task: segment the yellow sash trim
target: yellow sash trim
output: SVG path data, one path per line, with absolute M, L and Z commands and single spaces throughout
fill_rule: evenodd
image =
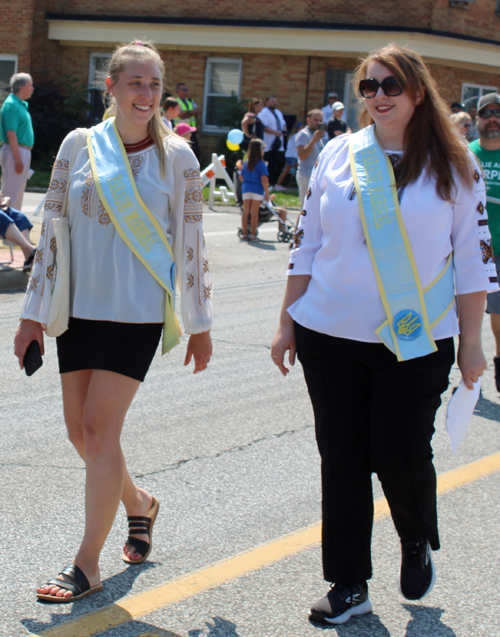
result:
M 353 145 L 349 144 L 350 167 L 357 194 L 357 201 L 360 212 L 361 221 L 366 240 L 380 295 L 387 318 L 386 322 L 375 331 L 376 335 L 388 322 L 398 362 L 404 360 L 401 353 L 398 340 L 393 327 L 393 317 L 377 265 L 370 239 L 369 231 L 366 222 L 359 181 L 356 170 Z M 396 182 L 393 167 L 387 154 L 383 150 L 387 166 L 396 217 L 416 283 L 420 302 L 424 327 L 433 351 L 437 351 L 437 347 L 432 336 L 420 281 L 411 246 L 406 231 L 402 217 L 398 199 Z M 374 129 L 374 134 L 379 144 L 378 138 Z

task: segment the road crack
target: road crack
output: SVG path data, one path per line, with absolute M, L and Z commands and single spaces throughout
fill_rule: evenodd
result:
M 220 451 L 216 453 L 196 456 L 189 458 L 180 460 L 165 467 L 154 471 L 142 473 L 134 473 L 133 477 L 137 479 L 157 475 L 178 469 L 190 463 L 202 460 L 216 459 L 227 455 L 243 451 L 261 443 L 281 438 L 287 436 L 291 436 L 301 432 L 305 431 L 314 427 L 313 424 L 291 430 L 287 430 L 267 436 L 260 437 L 242 445 L 236 445 Z

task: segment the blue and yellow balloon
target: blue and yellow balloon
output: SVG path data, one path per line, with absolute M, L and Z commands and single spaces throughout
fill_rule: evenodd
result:
M 242 131 L 238 129 L 233 129 L 228 133 L 227 138 L 228 142 L 235 146 L 239 146 L 243 140 L 244 139 L 244 135 Z

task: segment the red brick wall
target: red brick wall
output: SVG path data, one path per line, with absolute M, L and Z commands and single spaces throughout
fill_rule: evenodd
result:
M 7 54 L 18 54 L 18 72 L 30 72 L 32 57 L 32 42 L 33 12 L 35 0 L 0 0 L 0 14 L 2 18 L 2 26 L 0 44 L 0 53 Z
M 500 40 L 500 18 L 495 16 L 496 0 L 481 0 L 472 4 L 466 9 L 449 7 L 449 0 L 418 0 L 410 3 L 399 0 L 295 0 L 253 0 L 249 2 L 237 2 L 233 0 L 185 0 L 175 3 L 168 3 L 163 0 L 148 0 L 144 2 L 137 0 L 37 0 L 37 5 L 44 5 L 47 11 L 77 14 L 95 14 L 178 17 L 274 20 L 280 19 L 304 22 L 333 22 L 372 25 L 405 26 L 443 30 L 479 37 Z M 8 0 L 2 0 L 0 5 L 9 4 Z M 26 4 L 31 4 L 33 0 L 26 0 Z

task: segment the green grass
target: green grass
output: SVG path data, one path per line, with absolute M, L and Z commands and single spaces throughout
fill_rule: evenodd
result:
M 29 187 L 35 187 L 48 188 L 50 181 L 51 171 L 46 171 L 40 170 L 42 171 L 35 171 L 34 175 L 28 180 L 27 185 Z
M 288 189 L 287 191 L 274 193 L 275 195 L 274 201 L 276 205 L 281 206 L 287 208 L 300 208 L 300 202 L 297 189 Z M 203 189 L 203 199 L 208 202 L 209 192 L 209 186 L 205 186 Z M 214 205 L 228 205 L 223 203 L 219 197 L 216 197 L 214 201 Z

